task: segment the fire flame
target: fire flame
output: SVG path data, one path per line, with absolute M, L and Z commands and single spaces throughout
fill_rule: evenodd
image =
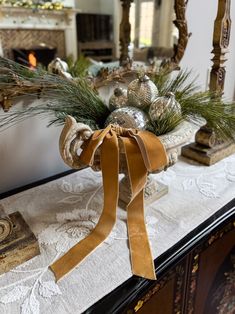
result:
M 29 63 L 31 68 L 35 68 L 37 65 L 37 60 L 35 56 L 35 54 L 36 53 L 32 52 L 30 54 L 29 52 L 28 59 Z

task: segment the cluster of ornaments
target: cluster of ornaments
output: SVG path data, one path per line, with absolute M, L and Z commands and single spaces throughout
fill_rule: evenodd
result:
M 116 124 L 122 127 L 129 128 L 134 128 L 142 130 L 146 129 L 148 122 L 153 122 L 163 118 L 166 113 L 172 111 L 178 114 L 181 114 L 181 109 L 180 104 L 176 101 L 173 93 L 169 93 L 164 96 L 159 96 L 158 90 L 156 86 L 147 75 L 143 74 L 129 84 L 127 90 L 119 87 L 114 90 L 114 92 L 109 101 L 109 107 L 112 112 L 108 117 L 105 123 L 105 127 L 109 124 Z

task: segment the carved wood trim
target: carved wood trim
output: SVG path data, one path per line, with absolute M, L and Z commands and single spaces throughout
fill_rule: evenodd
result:
M 231 23 L 230 12 L 231 0 L 218 0 L 218 10 L 216 19 L 214 23 L 213 46 L 212 52 L 214 56 L 212 60 L 213 64 L 210 76 L 210 90 L 216 93 L 221 96 L 223 92 L 224 88 L 225 79 L 226 71 L 224 63 L 227 61 L 225 54 L 228 52 L 228 48 L 230 39 Z
M 8 217 L 7 218 L 4 212 L 3 208 L 0 204 L 0 243 L 4 240 L 11 234 L 13 227 L 12 223 Z
M 157 281 L 157 283 L 152 286 L 142 297 L 134 302 L 126 312 L 128 314 L 133 314 L 138 312 L 145 304 L 147 302 L 159 292 L 162 288 L 168 284 L 170 280 L 175 280 L 174 287 L 174 291 L 172 291 L 173 305 L 172 309 L 172 313 L 177 314 L 182 312 L 183 305 L 184 301 L 184 294 L 186 273 L 188 258 L 186 258 L 175 267 L 168 271 L 167 274 Z
M 228 233 L 233 231 L 235 227 L 235 222 L 232 221 L 227 224 L 220 230 L 219 230 L 214 233 L 208 238 L 191 253 L 191 260 L 189 266 L 190 271 L 189 272 L 190 275 L 189 280 L 190 289 L 188 293 L 187 299 L 186 310 L 187 313 L 194 313 L 195 311 L 195 302 L 196 292 L 198 284 L 198 277 L 200 270 L 200 258 L 203 251 L 220 239 Z
M 35 236 L 30 229 L 19 212 L 14 212 L 16 213 L 10 214 L 7 218 L 12 225 L 12 232 L 5 239 L 0 241 L 0 275 L 7 272 L 13 268 L 40 254 L 38 242 Z
M 174 54 L 172 58 L 171 57 L 171 62 L 176 65 L 178 65 L 183 57 L 188 43 L 188 40 L 191 35 L 192 34 L 188 32 L 188 28 L 186 16 L 186 10 L 188 2 L 188 0 L 175 0 L 174 5 L 174 9 L 176 14 L 176 18 L 173 22 L 174 24 L 177 28 L 179 32 L 179 37 L 178 44 L 174 46 Z
M 120 25 L 120 53 L 121 51 L 120 60 L 120 65 L 123 65 L 128 59 L 129 61 L 128 47 L 130 43 L 130 39 L 131 25 L 129 19 L 130 8 L 131 4 L 134 0 L 120 0 L 122 5 L 122 19 Z
M 4 240 L 11 234 L 12 230 L 12 225 L 11 221 L 7 218 L 0 218 L 0 243 Z
M 225 56 L 228 51 L 229 42 L 230 40 L 231 22 L 230 14 L 231 0 L 218 0 L 218 9 L 216 18 L 214 23 L 213 44 L 213 48 L 212 52 L 215 56 L 211 59 L 213 63 L 210 75 L 210 91 L 215 93 L 215 97 L 221 97 L 223 93 L 225 80 L 226 71 L 224 63 L 227 61 L 226 56 Z M 206 125 L 199 130 L 196 134 L 195 139 L 197 143 L 205 146 L 210 148 L 215 146 L 216 144 L 220 144 L 220 140 L 215 138 L 214 132 Z M 206 136 L 207 138 L 207 143 L 204 142 Z

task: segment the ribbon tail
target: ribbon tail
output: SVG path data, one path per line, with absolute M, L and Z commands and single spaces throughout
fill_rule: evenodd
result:
M 132 268 L 133 274 L 142 277 L 152 280 L 156 280 L 156 276 L 154 266 L 153 259 L 149 242 L 145 223 L 144 212 L 144 191 L 142 190 L 130 203 L 127 208 L 127 220 L 131 258 Z
M 144 211 L 144 189 L 147 178 L 147 170 L 142 155 L 140 154 L 140 150 L 136 142 L 135 138 L 122 138 L 123 141 L 127 160 L 128 172 L 132 194 L 132 198 L 127 207 L 127 221 L 131 259 L 133 274 L 152 280 L 156 280 L 156 276 L 153 261 L 152 255 L 145 224 Z
M 90 254 L 107 238 L 116 222 L 116 211 L 118 199 L 118 194 L 119 190 L 118 187 L 119 159 L 118 141 L 116 135 L 107 135 L 104 140 L 101 149 L 101 165 L 103 178 L 104 196 L 104 208 L 99 220 L 95 228 L 88 236 L 73 247 L 63 256 L 50 266 L 55 276 L 57 281 L 67 274 Z

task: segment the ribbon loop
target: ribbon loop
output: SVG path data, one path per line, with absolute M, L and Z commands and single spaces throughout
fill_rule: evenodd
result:
M 127 129 L 114 125 L 110 125 L 103 130 L 99 130 L 94 132 L 91 138 L 84 143 L 82 152 L 79 159 L 85 164 L 92 166 L 94 161 L 94 156 L 98 148 L 101 147 L 100 162 L 103 177 L 104 199 L 104 204 L 103 211 L 97 224 L 93 231 L 84 239 L 77 244 L 58 260 L 50 266 L 55 275 L 56 279 L 58 280 L 68 273 L 96 249 L 109 235 L 116 222 L 116 211 L 118 199 L 119 184 L 118 180 L 119 168 L 119 140 L 123 143 L 124 151 L 126 157 L 132 195 L 129 203 L 127 206 L 127 220 L 131 259 L 132 268 L 133 274 L 150 279 L 156 279 L 153 261 L 151 251 L 144 219 L 144 189 L 146 182 L 148 172 L 157 170 L 167 164 L 167 156 L 164 147 L 158 138 L 150 132 L 131 129 Z

